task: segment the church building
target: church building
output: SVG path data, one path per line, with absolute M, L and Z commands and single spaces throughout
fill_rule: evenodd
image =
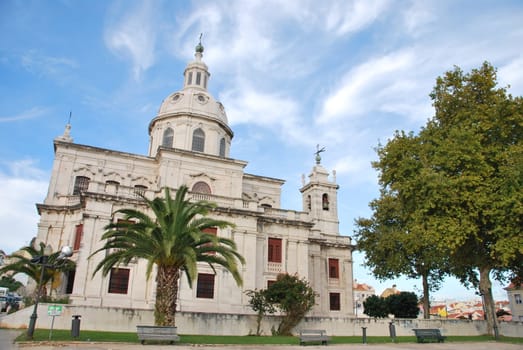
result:
M 265 288 L 281 273 L 295 274 L 308 281 L 317 294 L 316 305 L 308 315 L 341 317 L 354 315 L 353 296 L 352 245 L 349 236 L 340 236 L 335 172 L 330 173 L 322 166 L 319 150 L 308 177 L 302 179 L 301 193 L 303 206 L 302 210 L 281 209 L 281 179 L 245 173 L 246 161 L 230 158 L 231 141 L 235 133 L 229 126 L 224 106 L 210 95 L 207 88 L 210 76 L 207 65 L 202 61 L 204 49 L 200 42 L 196 47 L 194 60 L 188 63 L 183 74 L 183 88 L 167 96 L 149 125 L 149 146 L 147 156 L 74 143 L 67 124 L 64 134 L 54 140 L 54 161 L 47 196 L 37 207 L 40 217 L 36 242 L 46 242 L 55 252 L 65 245 L 73 247 L 76 270 L 63 277 L 56 293 L 68 295 L 73 305 L 153 310 L 155 297 L 155 276 L 145 277 L 146 261 L 137 260 L 113 270 L 107 277 L 92 273 L 104 254 L 90 255 L 103 245 L 102 237 L 106 224 L 119 219 L 112 214 L 123 207 L 147 211 L 140 194 L 150 199 L 163 195 L 162 187 L 170 187 L 173 193 L 182 185 L 187 185 L 190 199 L 212 201 L 218 206 L 209 216 L 232 222 L 235 226 L 215 231 L 217 235 L 233 239 L 246 262 L 241 269 L 244 286 L 238 288 L 231 274 L 217 266 L 215 272 L 206 265 L 199 266 L 198 278 L 190 289 L 184 276 L 180 278 L 178 310 L 185 312 L 252 314 L 245 291 Z

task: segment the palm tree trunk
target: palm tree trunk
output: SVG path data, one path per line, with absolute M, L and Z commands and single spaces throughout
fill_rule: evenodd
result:
M 178 290 L 179 271 L 178 267 L 170 266 L 158 266 L 155 311 L 154 313 L 155 317 L 155 325 L 160 326 L 175 326 L 175 315 L 177 302 Z

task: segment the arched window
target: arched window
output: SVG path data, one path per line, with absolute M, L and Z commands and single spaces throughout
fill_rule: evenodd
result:
M 221 138 L 219 148 L 219 156 L 221 157 L 225 157 L 225 149 L 226 145 L 225 138 Z
M 327 210 L 328 212 L 329 208 L 329 203 L 328 194 L 326 193 L 325 192 L 322 196 L 322 204 L 323 210 Z
M 211 194 L 211 189 L 208 184 L 202 181 L 199 181 L 194 184 L 192 188 L 192 192 L 195 192 L 205 194 Z
M 201 79 L 201 72 L 197 72 L 196 79 L 196 85 L 200 85 Z
M 205 138 L 205 134 L 204 132 L 200 127 L 193 132 L 192 149 L 193 151 L 204 152 Z
M 173 145 L 174 132 L 172 128 L 168 127 L 163 133 L 162 146 L 171 148 Z

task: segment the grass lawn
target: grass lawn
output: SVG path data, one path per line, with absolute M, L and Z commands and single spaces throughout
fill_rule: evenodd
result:
M 276 344 L 281 345 L 299 345 L 298 337 L 272 336 L 222 336 L 200 335 L 180 335 L 180 343 L 187 344 L 242 344 L 247 345 L 251 344 L 266 345 Z M 101 342 L 118 342 L 139 343 L 136 332 L 110 332 L 81 330 L 79 339 L 72 339 L 70 330 L 53 330 L 51 341 L 78 341 Z M 448 336 L 445 342 L 464 342 L 471 341 L 475 342 L 492 341 L 494 337 L 488 336 Z M 353 344 L 362 343 L 362 336 L 332 336 L 330 344 Z M 36 329 L 34 335 L 34 341 L 45 341 L 49 340 L 49 329 Z M 391 342 L 391 338 L 387 336 L 375 337 L 367 337 L 367 342 L 371 344 L 386 343 Z M 396 338 L 396 343 L 412 343 L 416 342 L 415 336 L 400 336 Z M 506 342 L 523 344 L 523 338 L 513 338 L 501 337 L 500 341 Z M 26 331 L 21 331 L 20 336 L 15 340 L 20 341 L 27 341 L 26 336 Z

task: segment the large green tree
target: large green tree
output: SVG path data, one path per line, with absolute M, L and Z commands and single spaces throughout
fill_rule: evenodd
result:
M 486 314 L 490 333 L 495 332 L 497 326 L 491 288 L 491 276 L 502 280 L 507 274 L 517 275 L 521 273 L 523 262 L 523 134 L 523 99 L 506 94 L 506 89 L 497 87 L 496 70 L 488 62 L 466 74 L 457 67 L 438 79 L 431 95 L 436 114 L 416 136 L 399 133 L 381 150 L 378 168 L 381 172 L 382 196 L 375 202 L 374 215 L 364 227 L 377 227 L 376 233 L 386 237 L 396 224 L 403 229 L 404 235 L 411 234 L 437 251 L 434 258 L 445 256 L 446 262 L 437 268 L 448 266 L 449 271 L 464 283 L 478 289 L 484 298 Z M 409 138 L 404 155 L 399 152 L 388 152 L 401 138 Z M 395 213 L 384 218 L 395 220 L 376 219 L 376 213 L 385 212 L 392 207 Z M 400 240 L 401 249 L 405 244 Z M 389 261 L 383 260 L 385 267 Z M 393 175 L 386 177 L 387 172 Z
M 453 273 L 465 283 L 479 289 L 485 303 L 486 317 L 491 332 L 497 329 L 494 305 L 491 288 L 491 277 L 502 279 L 506 272 L 520 274 L 523 259 L 523 98 L 510 96 L 505 89 L 498 87 L 496 69 L 486 61 L 481 67 L 465 74 L 458 66 L 438 79 L 431 95 L 435 109 L 435 116 L 420 133 L 420 141 L 423 145 L 423 155 L 428 160 L 424 170 L 433 177 L 425 203 L 427 212 L 431 214 L 427 224 L 436 234 L 440 247 L 449 251 Z
M 235 241 L 203 231 L 210 228 L 226 228 L 234 225 L 226 221 L 206 217 L 216 204 L 206 201 L 193 202 L 185 198 L 188 191 L 186 186 L 179 187 L 173 200 L 169 188 L 165 188 L 164 198 L 158 197 L 152 200 L 144 199 L 153 216 L 138 210 L 130 209 L 119 209 L 115 214 L 124 219 L 106 225 L 106 231 L 102 237 L 105 241 L 104 245 L 90 256 L 102 252 L 111 251 L 98 264 L 94 273 L 101 271 L 105 277 L 113 267 L 124 266 L 136 258 L 147 260 L 146 277 L 150 277 L 153 267 L 157 267 L 156 285 L 155 324 L 163 326 L 174 326 L 180 273 L 185 273 L 190 288 L 197 277 L 197 262 L 205 262 L 214 270 L 214 265 L 221 265 L 230 272 L 238 285 L 243 284 L 239 269 L 239 263 L 244 264 L 244 259 L 237 251 Z
M 48 252 L 49 249 L 44 242 L 37 244 L 34 238 L 29 245 L 22 248 L 17 252 L 10 256 L 10 263 L 0 268 L 0 274 L 9 273 L 13 276 L 17 274 L 25 274 L 36 283 L 35 296 L 38 292 L 43 299 L 47 296 L 47 285 L 56 281 L 57 278 L 60 278 L 63 272 L 74 270 L 75 266 L 74 262 L 70 260 L 60 258 L 60 252 Z M 44 270 L 42 275 L 42 268 Z
M 379 160 L 371 164 L 379 171 L 380 197 L 371 202 L 372 215 L 371 219 L 361 218 L 356 219 L 357 232 L 356 237 L 358 249 L 365 253 L 365 265 L 370 268 L 374 276 L 381 280 L 397 278 L 402 275 L 412 278 L 422 278 L 424 317 L 430 318 L 430 292 L 438 289 L 444 277 L 448 272 L 447 256 L 442 250 L 434 249 L 437 245 L 434 235 L 426 225 L 427 215 L 423 203 L 426 194 L 424 188 L 430 181 L 423 170 L 423 161 L 420 155 L 420 146 L 418 138 L 411 133 L 397 132 L 392 140 L 377 149 Z

